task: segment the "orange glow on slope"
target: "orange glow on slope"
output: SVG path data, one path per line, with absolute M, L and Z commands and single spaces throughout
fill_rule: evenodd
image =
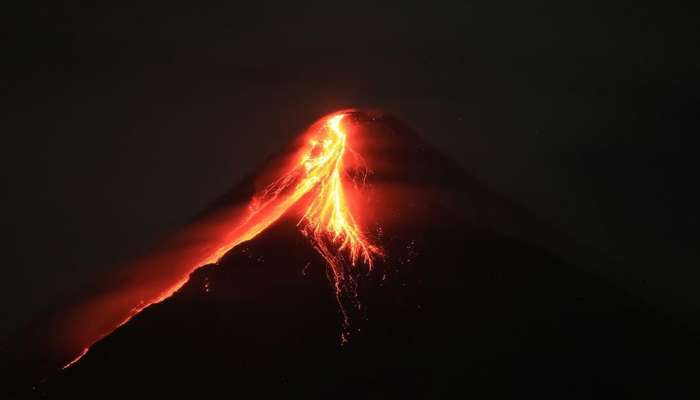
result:
M 89 351 L 89 347 L 86 347 L 82 349 L 82 350 L 77 356 L 62 368 L 63 369 L 69 368 L 71 366 L 77 362 Z
M 276 221 L 305 196 L 310 195 L 309 203 L 298 225 L 301 231 L 311 242 L 327 263 L 333 275 L 337 295 L 348 288 L 349 277 L 345 268 L 346 260 L 354 267 L 359 259 L 371 268 L 373 264 L 373 257 L 381 254 L 381 249 L 367 240 L 348 207 L 345 196 L 344 183 L 345 171 L 343 161 L 348 149 L 347 134 L 341 122 L 347 114 L 339 113 L 327 117 L 319 128 L 312 132 L 305 146 L 285 174 L 253 197 L 243 218 L 237 222 L 234 229 L 226 232 L 225 237 L 217 242 L 221 244 L 189 268 L 190 272 L 206 264 L 216 263 L 229 251 L 241 243 L 251 240 Z M 93 343 L 115 330 L 151 304 L 158 303 L 170 297 L 188 281 L 188 274 L 148 301 L 143 300 L 129 311 L 127 316 L 107 333 L 100 336 Z M 63 369 L 71 366 L 87 353 L 89 345 Z
M 340 123 L 346 114 L 338 114 L 328 118 L 320 130 L 310 139 L 299 160 L 288 173 L 267 187 L 261 194 L 254 197 L 249 206 L 249 214 L 245 222 L 234 230 L 235 239 L 218 249 L 203 263 L 215 263 L 226 253 L 240 243 L 252 239 L 280 217 L 310 191 L 314 191 L 313 199 L 299 224 L 303 232 L 313 238 L 317 245 L 324 240 L 324 236 L 330 235 L 333 243 L 339 244 L 337 251 L 348 250 L 353 266 L 360 256 L 371 267 L 373 254 L 379 254 L 380 250 L 365 239 L 348 208 L 345 199 L 342 176 L 344 175 L 343 159 L 347 149 L 347 135 Z M 331 256 L 319 248 L 331 268 L 336 272 L 337 255 Z
M 347 136 L 340 124 L 344 116 L 340 114 L 329 119 L 327 125 L 328 135 L 320 141 L 312 139 L 310 152 L 304 154 L 302 162 L 311 181 L 308 183 L 316 185 L 316 193 L 299 224 L 304 234 L 309 237 L 332 271 L 338 296 L 344 289 L 355 290 L 346 286 L 352 281 L 343 268 L 344 264 L 342 256 L 343 250 L 348 253 L 351 267 L 361 258 L 371 270 L 373 255 L 381 254 L 381 250 L 366 239 L 348 208 L 346 203 L 343 185 L 343 161 L 346 150 Z M 344 312 L 345 325 L 348 321 Z M 320 156 L 314 156 L 316 151 Z

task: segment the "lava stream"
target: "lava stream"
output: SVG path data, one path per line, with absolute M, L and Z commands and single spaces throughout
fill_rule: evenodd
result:
M 347 267 L 353 267 L 360 260 L 371 269 L 374 257 L 382 254 L 381 249 L 366 238 L 347 205 L 344 187 L 345 180 L 344 157 L 349 150 L 347 143 L 347 134 L 342 124 L 346 113 L 338 113 L 324 118 L 322 126 L 312 132 L 300 155 L 282 176 L 252 198 L 245 216 L 235 228 L 226 233 L 223 244 L 217 247 L 207 256 L 191 266 L 190 273 L 202 265 L 216 263 L 229 251 L 241 243 L 251 240 L 280 218 L 286 212 L 308 194 L 310 198 L 308 205 L 298 225 L 301 231 L 311 242 L 327 263 L 334 281 L 337 295 L 349 288 L 348 283 L 352 283 Z M 62 368 L 68 368 L 85 355 L 92 344 L 127 322 L 134 316 L 150 305 L 160 302 L 170 297 L 188 281 L 188 274 L 149 301 L 143 300 L 129 311 L 127 317 L 84 349 L 77 357 Z

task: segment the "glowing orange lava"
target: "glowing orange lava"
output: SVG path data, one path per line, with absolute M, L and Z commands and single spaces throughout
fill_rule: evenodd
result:
M 368 242 L 357 225 L 346 203 L 343 185 L 343 161 L 347 148 L 347 135 L 340 124 L 346 114 L 338 114 L 328 118 L 320 130 L 310 139 L 299 160 L 289 172 L 266 188 L 261 194 L 254 197 L 249 207 L 250 212 L 245 222 L 234 230 L 235 239 L 215 251 L 204 263 L 215 263 L 226 253 L 240 243 L 251 239 L 264 230 L 309 192 L 314 191 L 313 199 L 299 224 L 303 232 L 312 238 L 334 273 L 338 273 L 339 254 L 322 244 L 330 238 L 332 243 L 339 244 L 337 252 L 348 251 L 353 266 L 360 256 L 371 268 L 373 254 L 380 254 L 379 248 Z
M 299 155 L 285 173 L 253 198 L 244 217 L 220 239 L 210 253 L 190 268 L 190 272 L 202 265 L 216 263 L 229 251 L 241 243 L 251 240 L 276 221 L 303 198 L 308 195 L 308 204 L 298 225 L 302 233 L 308 238 L 330 267 L 338 296 L 348 287 L 347 283 L 352 281 L 347 274 L 347 266 L 353 267 L 361 260 L 371 269 L 374 257 L 381 254 L 381 249 L 367 239 L 358 225 L 347 204 L 344 187 L 346 176 L 343 161 L 349 149 L 347 143 L 348 136 L 342 124 L 346 113 L 339 113 L 327 117 L 316 131 L 312 131 Z M 147 301 L 143 300 L 129 311 L 127 316 L 112 331 L 127 322 L 134 316 L 150 305 L 168 299 L 187 282 L 189 276 L 184 276 L 168 288 Z M 89 345 L 72 361 L 63 368 L 70 367 L 88 352 Z

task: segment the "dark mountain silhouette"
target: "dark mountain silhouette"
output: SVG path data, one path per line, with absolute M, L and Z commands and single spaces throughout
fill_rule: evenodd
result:
M 18 395 L 41 398 L 201 398 L 215 396 L 234 398 L 467 398 L 531 396 L 567 398 L 612 397 L 639 395 L 676 398 L 691 397 L 696 393 L 697 336 L 684 326 L 656 312 L 643 301 L 565 261 L 536 243 L 551 242 L 557 250 L 571 245 L 560 235 L 495 195 L 429 147 L 396 119 L 376 113 L 355 114 L 357 134 L 368 138 L 359 150 L 373 171 L 368 180 L 367 195 L 358 206 L 364 210 L 364 226 L 386 253 L 370 271 L 360 265 L 351 271 L 357 282 L 358 308 L 352 295 L 340 296 L 340 306 L 323 260 L 300 232 L 292 215 L 281 219 L 257 237 L 231 250 L 217 265 L 206 265 L 191 274 L 189 282 L 170 298 L 148 308 L 94 346 L 82 360 L 32 388 L 21 388 Z M 226 198 L 238 198 L 249 191 L 247 184 Z M 344 329 L 341 308 L 348 313 L 350 326 Z M 345 332 L 349 341 L 340 341 Z

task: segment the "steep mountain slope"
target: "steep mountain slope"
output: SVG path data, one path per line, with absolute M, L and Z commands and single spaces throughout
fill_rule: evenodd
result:
M 334 278 L 326 262 L 298 226 L 303 204 L 294 208 L 254 238 L 233 248 L 217 263 L 198 268 L 173 296 L 150 306 L 98 343 L 79 361 L 23 395 L 53 398 L 198 397 L 211 396 L 245 397 L 368 398 L 433 398 L 466 396 L 530 395 L 566 397 L 609 397 L 615 395 L 691 396 L 695 384 L 692 364 L 699 354 L 696 337 L 638 300 L 537 245 L 546 242 L 559 250 L 571 244 L 495 195 L 424 144 L 396 119 L 376 113 L 354 113 L 351 133 L 362 138 L 354 149 L 372 173 L 347 188 L 351 206 L 366 234 L 383 249 L 371 270 L 364 263 L 344 264 L 350 282 L 337 293 Z M 219 204 L 227 204 L 246 190 L 238 189 Z M 205 215 L 217 216 L 217 206 Z

